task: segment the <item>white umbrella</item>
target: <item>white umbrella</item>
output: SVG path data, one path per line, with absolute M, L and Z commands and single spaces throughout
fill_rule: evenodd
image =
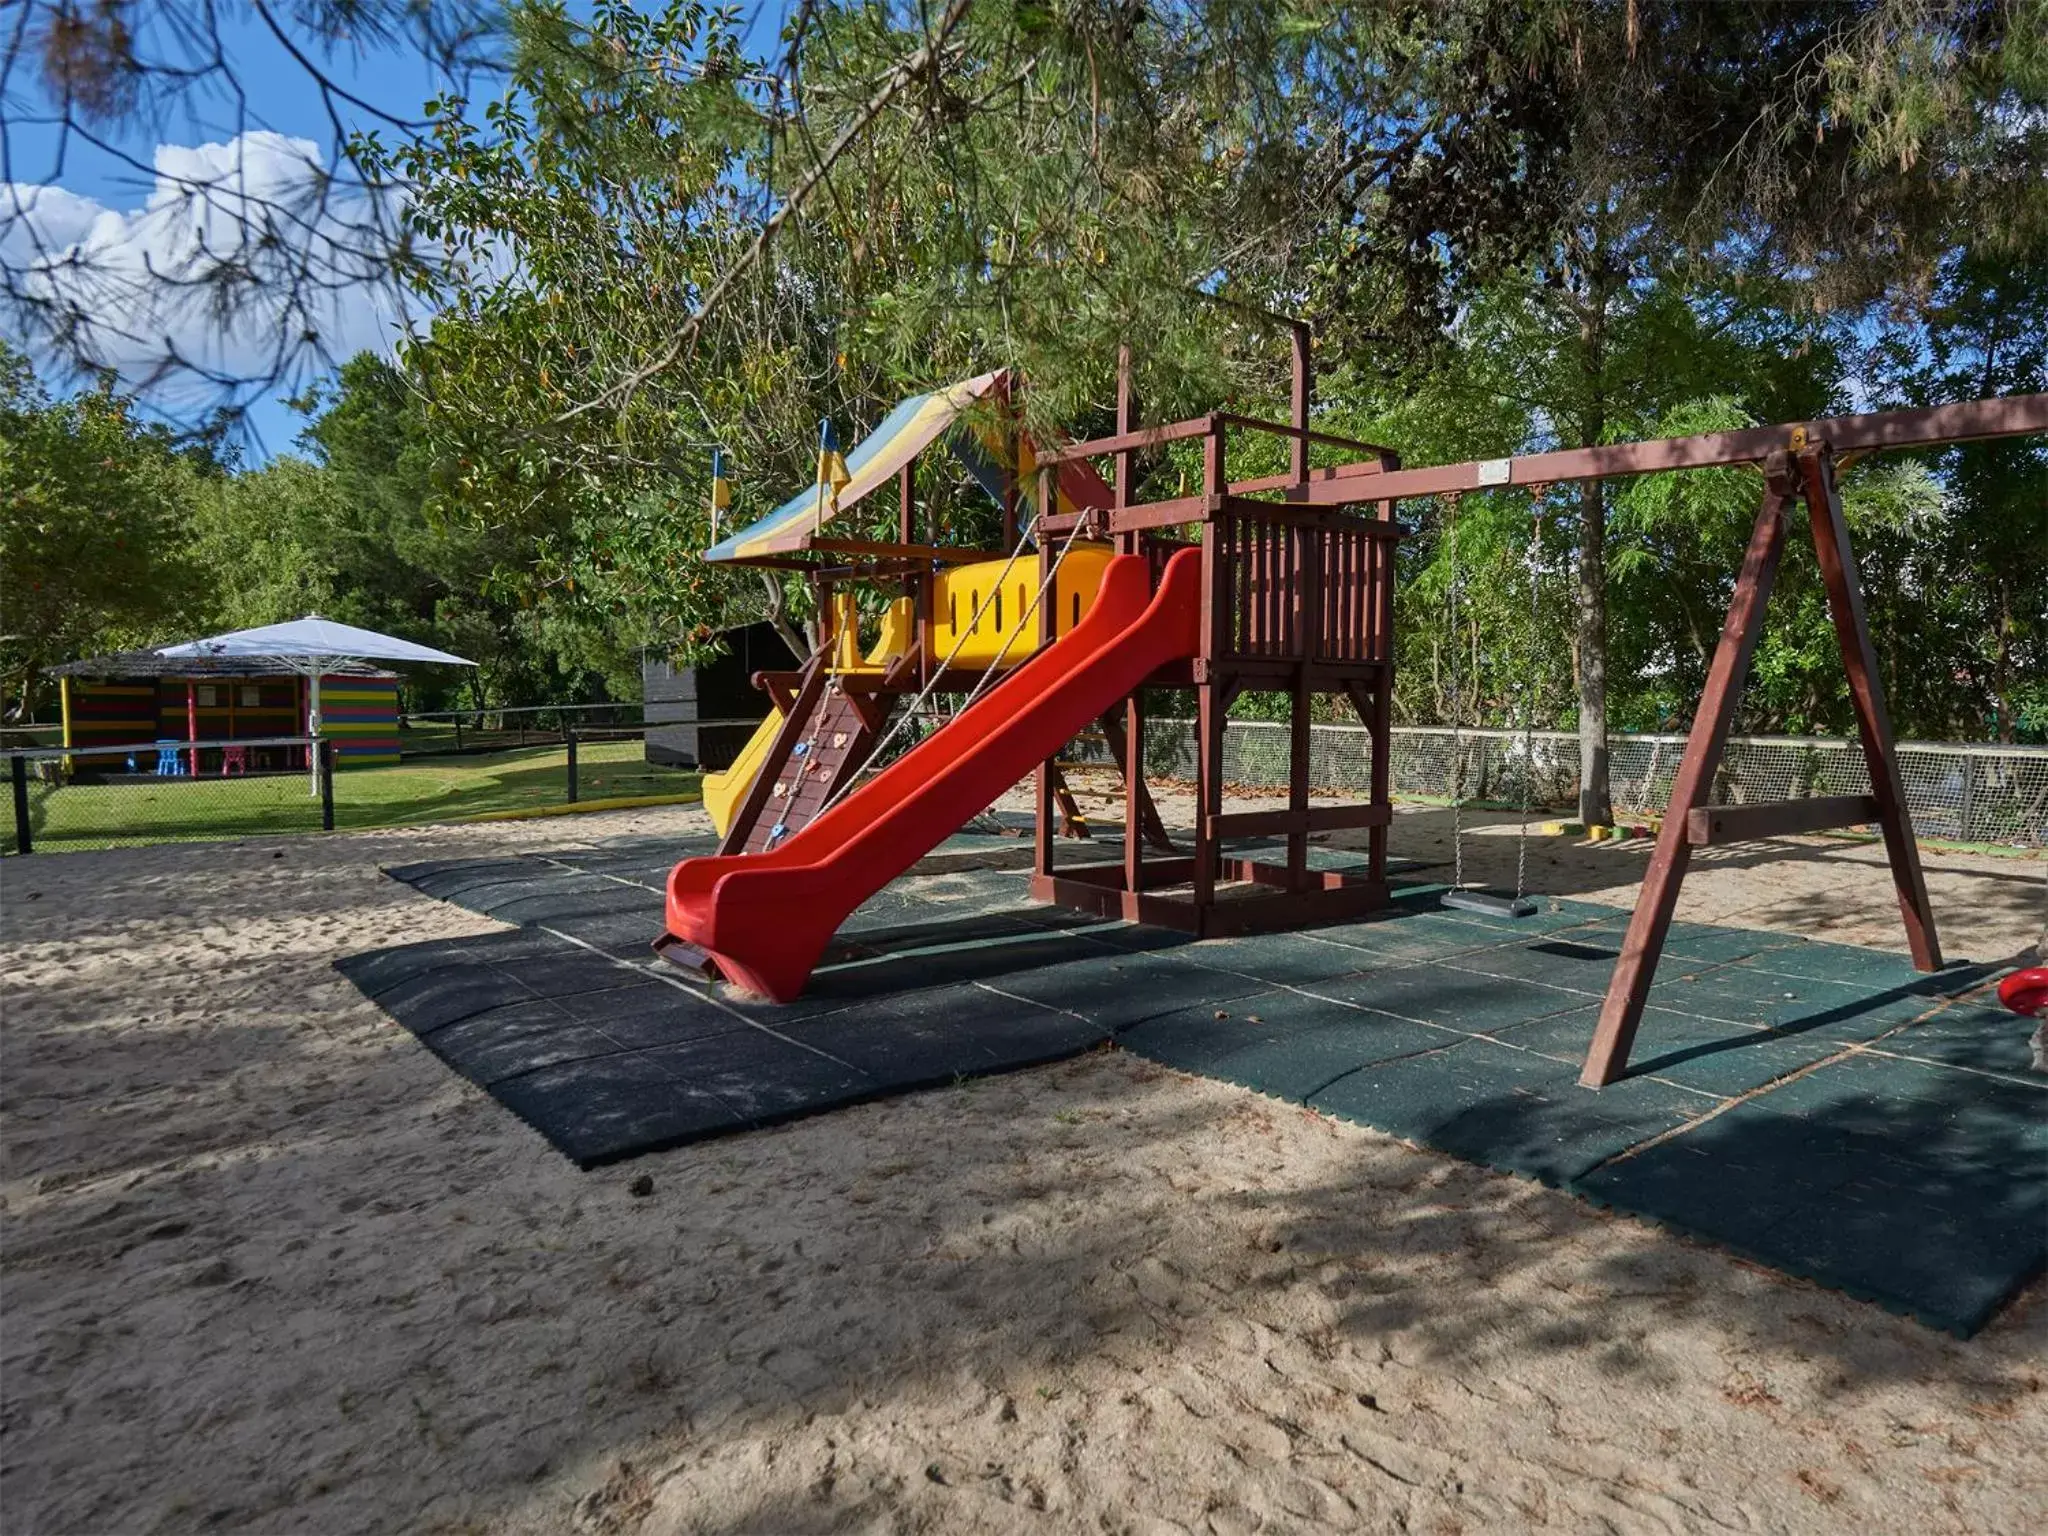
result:
M 321 733 L 320 682 L 322 675 L 349 661 L 385 661 L 464 666 L 476 665 L 465 658 L 392 636 L 310 615 L 299 620 L 236 631 L 183 644 L 158 648 L 156 654 L 169 658 L 256 657 L 275 660 L 309 678 L 307 732 L 310 738 Z M 311 764 L 314 790 L 317 794 L 318 771 L 317 763 Z

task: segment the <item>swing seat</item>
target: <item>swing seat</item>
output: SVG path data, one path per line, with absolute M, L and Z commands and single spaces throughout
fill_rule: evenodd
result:
M 1492 917 L 1519 918 L 1534 915 L 1540 908 L 1535 898 L 1527 896 L 1512 897 L 1487 891 L 1452 889 L 1440 896 L 1440 906 Z

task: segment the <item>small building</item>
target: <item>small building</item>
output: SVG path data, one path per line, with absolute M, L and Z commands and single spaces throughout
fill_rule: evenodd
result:
M 230 740 L 304 735 L 309 681 L 272 659 L 253 657 L 167 658 L 145 649 L 79 660 L 45 669 L 59 681 L 63 744 L 66 748 L 151 747 L 164 740 Z M 335 741 L 337 767 L 396 763 L 399 759 L 397 674 L 358 663 L 343 663 L 321 677 L 322 732 Z M 279 748 L 265 767 L 304 767 L 304 749 Z
M 788 671 L 800 665 L 773 626 L 761 622 L 726 634 L 727 653 L 700 667 L 677 667 L 655 649 L 642 653 L 646 761 L 662 766 L 719 770 L 731 765 L 769 709 L 769 695 L 751 685 L 755 671 Z

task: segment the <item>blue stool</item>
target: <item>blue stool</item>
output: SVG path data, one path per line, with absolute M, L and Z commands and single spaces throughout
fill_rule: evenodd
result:
M 159 739 L 157 743 L 158 753 L 155 773 L 160 776 L 186 776 L 188 772 L 187 764 L 176 742 Z

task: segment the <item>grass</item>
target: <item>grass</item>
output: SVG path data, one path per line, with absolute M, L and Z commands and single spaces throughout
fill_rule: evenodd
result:
M 31 831 L 37 851 L 189 840 L 229 839 L 319 830 L 320 806 L 303 773 L 228 778 L 154 779 L 104 785 L 31 785 Z M 396 766 L 339 770 L 335 777 L 335 829 L 357 830 L 541 813 L 567 804 L 565 752 L 557 745 L 464 756 L 408 761 Z M 579 802 L 675 803 L 697 799 L 700 775 L 646 763 L 640 739 L 582 743 L 579 749 Z M 12 817 L 0 814 L 12 851 Z

